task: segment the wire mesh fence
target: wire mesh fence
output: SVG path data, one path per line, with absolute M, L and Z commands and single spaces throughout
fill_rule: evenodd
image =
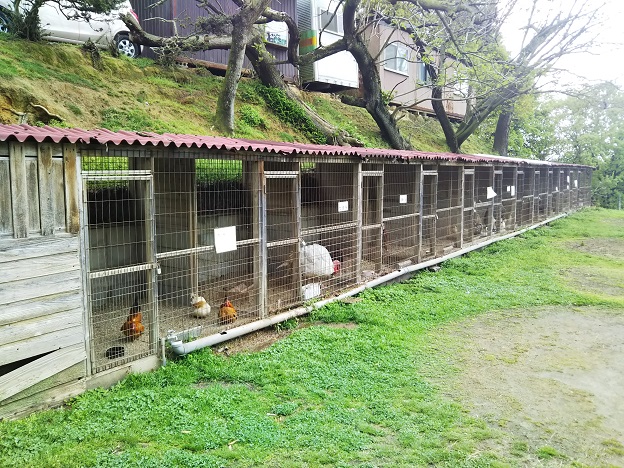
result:
M 420 228 L 420 182 L 421 172 L 420 165 L 388 165 L 384 168 L 383 193 L 383 224 L 382 228 L 383 242 L 383 263 L 388 271 L 405 265 L 418 262 L 420 246 L 419 238 Z
M 157 318 L 152 287 L 154 260 L 153 242 L 152 177 L 150 171 L 130 169 L 128 158 L 116 158 L 95 155 L 83 158 L 83 210 L 87 218 L 88 283 L 89 305 L 91 315 L 90 332 L 92 339 L 91 361 L 95 372 L 144 356 L 154 351 L 153 335 Z
M 319 159 L 299 162 L 219 159 L 208 159 L 200 153 L 182 153 L 177 157 L 146 157 L 146 152 L 123 150 L 118 158 L 95 152 L 83 154 L 82 162 L 88 272 L 87 284 L 92 342 L 91 361 L 96 372 L 154 353 L 170 329 L 187 338 L 211 335 L 334 294 L 392 271 L 421 262 L 534 223 L 589 202 L 591 177 L 585 170 L 507 166 L 366 162 L 357 164 Z
M 194 335 L 205 335 L 259 318 L 260 313 L 259 294 L 259 242 L 252 203 L 254 198 L 253 179 L 242 161 L 174 158 L 156 161 L 154 170 L 155 186 L 157 259 L 159 268 L 158 282 L 160 335 L 165 336 L 169 330 L 181 331 L 196 330 Z M 236 313 L 224 317 L 221 307 L 227 301 L 231 302 Z

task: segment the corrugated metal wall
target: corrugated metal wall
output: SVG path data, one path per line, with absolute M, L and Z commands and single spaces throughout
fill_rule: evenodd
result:
M 133 6 L 139 17 L 141 25 L 149 33 L 165 37 L 173 35 L 174 29 L 172 23 L 150 18 L 164 18 L 169 20 L 178 19 L 178 34 L 185 35 L 192 33 L 192 24 L 195 18 L 206 16 L 206 9 L 198 6 L 194 0 L 169 0 L 154 8 L 149 8 L 154 0 L 133 0 Z M 193 58 L 226 65 L 228 61 L 229 51 L 225 50 L 212 50 L 192 53 L 185 53 L 184 55 Z M 271 7 L 277 10 L 286 12 L 297 21 L 296 1 L 292 0 L 283 1 L 273 0 Z M 288 63 L 277 66 L 286 81 L 296 81 L 297 75 L 296 68 Z M 267 49 L 275 56 L 277 61 L 287 61 L 287 49 L 268 44 Z M 225 0 L 214 5 L 218 8 L 221 6 L 226 13 L 233 13 L 237 8 L 231 0 Z M 252 68 L 248 60 L 245 60 L 244 68 Z M 144 52 L 145 55 L 152 56 L 150 52 Z

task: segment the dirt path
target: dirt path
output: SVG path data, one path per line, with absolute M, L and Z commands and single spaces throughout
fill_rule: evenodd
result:
M 501 312 L 480 316 L 447 330 L 456 345 L 452 364 L 461 369 L 454 377 L 436 382 L 444 391 L 470 409 L 472 415 L 484 419 L 490 427 L 500 430 L 500 438 L 482 449 L 518 456 L 524 466 L 569 466 L 576 462 L 592 466 L 624 466 L 624 313 L 588 308 L 570 310 L 563 308 L 545 308 L 531 311 Z

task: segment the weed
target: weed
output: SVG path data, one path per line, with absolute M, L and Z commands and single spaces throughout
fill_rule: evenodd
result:
M 285 92 L 279 88 L 261 87 L 261 94 L 264 98 L 267 104 L 276 115 L 284 122 L 296 128 L 300 128 L 302 131 L 312 142 L 322 144 L 326 143 L 326 139 L 323 133 L 319 131 L 308 116 L 303 110 L 299 104 L 288 98 Z
M 295 317 L 287 320 L 283 322 L 278 323 L 274 325 L 274 329 L 278 332 L 284 331 L 287 330 L 293 330 L 299 327 L 299 319 Z
M 241 121 L 252 127 L 257 128 L 266 128 L 266 122 L 264 118 L 260 114 L 256 108 L 248 105 L 243 105 L 239 111 Z
M 67 103 L 66 106 L 73 114 L 77 116 L 81 116 L 83 114 L 82 109 L 77 106 L 71 103 Z
M 554 448 L 549 446 L 543 446 L 538 449 L 536 453 L 538 457 L 538 458 L 542 459 L 557 458 L 567 458 L 562 454 Z

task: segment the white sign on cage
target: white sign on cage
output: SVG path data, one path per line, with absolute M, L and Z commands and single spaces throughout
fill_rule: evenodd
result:
M 512 197 L 515 196 L 516 189 L 515 186 L 511 186 L 510 194 Z
M 578 179 L 577 181 L 575 178 L 574 183 L 575 188 L 579 187 L 578 186 Z
M 348 207 L 348 201 L 339 201 L 338 204 L 338 212 L 347 212 L 349 208 Z
M 215 249 L 216 253 L 222 253 L 231 251 L 235 251 L 237 249 L 236 242 L 236 226 L 228 226 L 230 227 L 218 228 L 214 228 L 214 239 Z
M 567 179 L 568 184 L 570 181 L 570 177 L 568 174 Z
M 408 197 L 407 194 L 401 194 L 403 195 L 399 195 L 399 203 L 402 204 L 407 204 Z
M 486 197 L 487 199 L 491 199 L 497 196 L 497 194 L 493 189 L 492 187 L 487 187 L 487 193 Z
M 506 186 L 506 192 L 510 192 L 511 190 L 511 186 Z

